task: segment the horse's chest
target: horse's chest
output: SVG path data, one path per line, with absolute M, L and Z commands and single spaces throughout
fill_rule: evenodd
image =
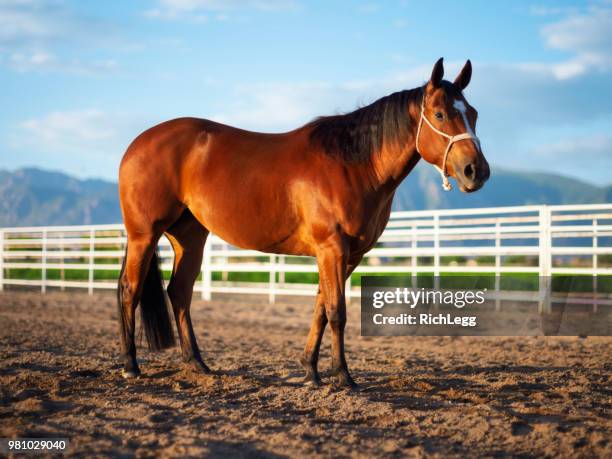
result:
M 381 235 L 385 228 L 388 220 L 388 215 L 383 215 L 367 218 L 360 227 L 361 231 L 357 232 L 352 239 L 353 239 L 353 243 L 351 245 L 351 251 L 355 253 L 365 253 L 373 247 Z

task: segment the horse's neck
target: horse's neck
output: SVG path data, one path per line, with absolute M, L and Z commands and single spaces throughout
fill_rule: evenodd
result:
M 420 115 L 420 106 L 416 98 L 409 104 L 408 111 L 412 128 L 408 133 L 407 131 L 405 138 L 396 138 L 391 141 L 384 141 L 380 150 L 371 157 L 372 172 L 377 183 L 381 190 L 387 190 L 393 193 L 404 179 L 412 170 L 421 158 L 416 148 L 417 127 Z
M 413 135 L 405 144 L 384 145 L 376 157 L 372 158 L 372 171 L 377 186 L 381 191 L 394 192 L 407 175 L 411 172 L 421 158 L 416 149 Z

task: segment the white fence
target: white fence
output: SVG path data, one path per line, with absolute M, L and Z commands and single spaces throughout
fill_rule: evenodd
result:
M 612 204 L 559 206 L 533 206 L 425 211 L 394 212 L 377 245 L 367 254 L 355 273 L 405 273 L 413 276 L 425 272 L 437 275 L 448 272 L 513 273 L 536 273 L 544 277 L 559 273 L 593 275 L 612 275 Z M 37 286 L 44 292 L 49 288 L 85 288 L 91 293 L 97 289 L 115 289 L 126 240 L 123 225 L 112 225 L 12 228 L 0 228 L 0 289 L 10 285 Z M 214 293 L 266 294 L 273 303 L 277 295 L 313 295 L 316 291 L 316 266 L 312 258 L 265 254 L 256 251 L 236 249 L 213 235 L 206 244 L 201 277 L 194 288 L 207 300 Z M 168 241 L 162 237 L 160 248 L 163 270 L 171 271 L 173 253 Z M 359 288 L 347 288 L 347 296 L 359 295 Z

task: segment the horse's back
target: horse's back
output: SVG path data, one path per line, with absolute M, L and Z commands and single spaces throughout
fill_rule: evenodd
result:
M 130 144 L 123 158 L 121 167 L 131 161 L 146 161 L 171 160 L 175 166 L 179 166 L 182 159 L 187 159 L 190 153 L 219 155 L 237 157 L 245 162 L 254 157 L 258 160 L 275 154 L 276 160 L 281 149 L 286 153 L 296 151 L 296 147 L 304 144 L 303 140 L 304 136 L 300 136 L 299 130 L 283 133 L 264 133 L 245 130 L 206 119 L 190 117 L 183 117 L 163 122 L 144 131 Z

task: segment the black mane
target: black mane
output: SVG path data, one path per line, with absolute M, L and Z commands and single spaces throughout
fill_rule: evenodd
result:
M 313 127 L 310 136 L 310 140 L 323 147 L 325 153 L 331 156 L 339 157 L 348 162 L 367 162 L 374 152 L 379 152 L 384 142 L 399 142 L 404 141 L 410 131 L 411 121 L 408 112 L 409 103 L 420 92 L 419 88 L 396 92 L 347 114 L 320 117 L 308 124 Z

